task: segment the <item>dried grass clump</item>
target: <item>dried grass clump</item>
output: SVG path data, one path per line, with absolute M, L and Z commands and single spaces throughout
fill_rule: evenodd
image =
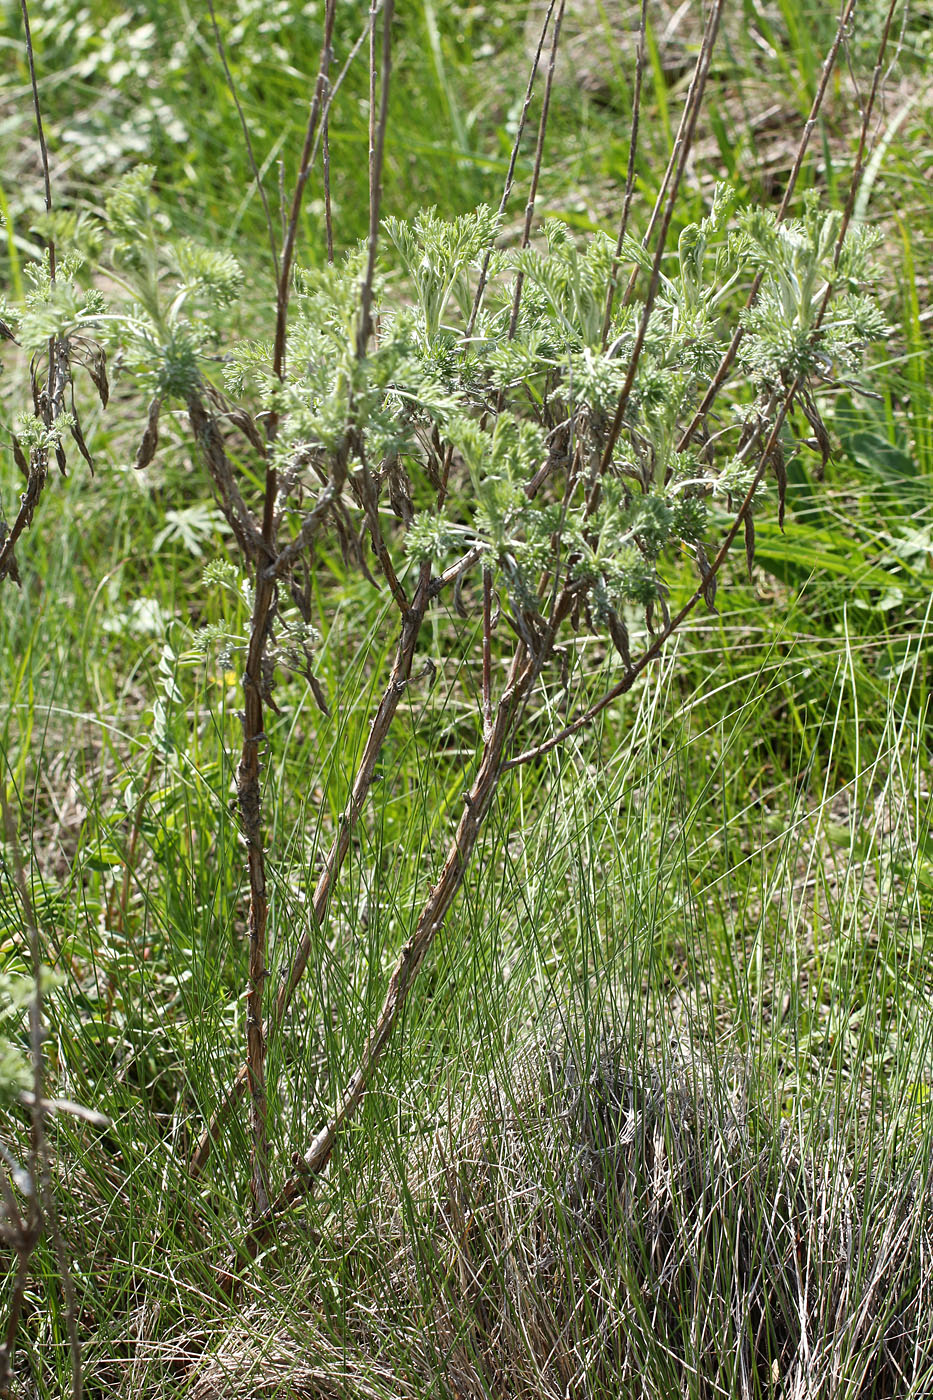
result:
M 240 1328 L 227 1335 L 219 1349 L 203 1364 L 189 1394 L 192 1400 L 249 1400 L 253 1397 L 277 1397 L 281 1400 L 370 1400 L 414 1400 L 416 1392 L 376 1359 L 342 1349 L 322 1335 L 310 1336 L 297 1318 L 295 1331 L 278 1330 L 269 1336 L 261 1309 L 252 1309 Z
M 344 1299 L 345 1343 L 321 1331 L 320 1299 L 308 1297 L 309 1310 L 271 1328 L 258 1306 L 199 1368 L 193 1400 L 226 1400 L 275 1395 L 295 1400 L 427 1396 L 469 1400 L 618 1400 L 619 1396 L 808 1400 L 891 1400 L 933 1394 L 933 1305 L 929 1261 L 933 1256 L 930 1182 L 887 1165 L 855 1171 L 837 1141 L 796 1145 L 787 1131 L 775 1131 L 750 1100 L 743 1073 L 715 1071 L 683 1057 L 638 1066 L 617 1047 L 604 1045 L 588 1054 L 538 1046 L 482 1089 L 385 1194 L 382 1218 L 369 1217 L 361 1267 Z
M 399 1291 L 431 1278 L 433 1345 L 457 1397 L 694 1396 L 857 1397 L 861 1400 L 929 1393 L 933 1382 L 933 1318 L 928 1261 L 932 1244 L 928 1184 L 905 1178 L 877 1180 L 847 1168 L 841 1148 L 830 1143 L 802 1157 L 785 1133 L 774 1133 L 748 1103 L 739 1078 L 729 1085 L 684 1063 L 662 1071 L 633 1069 L 616 1050 L 604 1049 L 582 1074 L 578 1055 L 529 1057 L 512 1091 L 496 1085 L 460 1143 L 438 1153 L 429 1176 L 433 1231 L 410 1245 L 408 1274 L 398 1276 Z

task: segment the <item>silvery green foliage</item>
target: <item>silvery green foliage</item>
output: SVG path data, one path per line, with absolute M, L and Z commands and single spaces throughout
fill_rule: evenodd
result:
M 741 351 L 741 361 L 756 384 L 788 386 L 795 377 L 824 374 L 835 366 L 850 369 L 858 366 L 862 346 L 887 334 L 885 319 L 878 305 L 861 291 L 872 274 L 871 256 L 879 241 L 879 232 L 860 225 L 845 240 L 835 273 L 832 265 L 842 215 L 837 212 L 824 214 L 811 194 L 803 218 L 778 224 L 772 213 L 756 209 L 746 211 L 740 218 L 740 231 L 735 240 L 738 255 L 765 275 L 756 304 L 739 318 L 746 332 Z M 823 316 L 818 337 L 813 332 L 827 284 L 833 280 L 836 291 Z
M 274 460 L 280 477 L 280 519 L 285 525 L 325 488 L 332 493 L 325 505 L 344 549 L 365 564 L 363 540 L 388 550 L 398 574 L 408 560 L 440 572 L 458 559 L 488 572 L 508 622 L 531 645 L 545 633 L 546 598 L 564 590 L 572 623 L 606 627 L 625 656 L 627 612 L 666 616 L 666 561 L 681 551 L 696 561 L 702 584 L 723 528 L 718 506 L 742 499 L 755 477 L 759 454 L 789 388 L 824 450 L 828 443 L 812 393 L 833 368 L 857 368 L 864 346 L 887 333 L 883 318 L 868 294 L 873 238 L 858 230 L 836 252 L 841 218 L 808 200 L 801 218 L 781 224 L 762 209 L 735 210 L 730 190 L 719 188 L 706 218 L 681 232 L 676 256 L 666 260 L 633 373 L 649 256 L 630 238 L 624 244 L 611 325 L 603 336 L 607 284 L 613 274 L 613 244 L 601 233 L 580 241 L 560 222 L 549 220 L 535 246 L 519 251 L 495 250 L 496 218 L 484 207 L 450 222 L 428 209 L 409 222 L 386 219 L 373 290 L 374 337 L 362 357 L 358 347 L 359 295 L 366 256 L 358 247 L 335 266 L 296 271 L 284 381 L 273 376 L 269 342 L 236 340 L 223 346 L 223 382 L 230 399 L 276 417 Z M 125 319 L 123 333 L 158 398 L 184 395 L 214 370 L 204 359 L 205 344 L 218 345 L 224 304 L 235 294 L 239 273 L 231 259 L 186 245 L 158 257 L 151 200 L 138 175 L 107 206 L 118 259 L 123 249 L 142 304 Z M 738 325 L 744 328 L 737 369 L 717 398 L 715 421 L 701 416 L 692 434 L 685 435 Z M 783 452 L 794 443 L 789 419 L 774 444 L 771 462 L 783 495 Z M 763 281 L 752 309 L 741 309 L 757 272 Z M 207 302 L 212 316 L 194 318 L 187 308 Z M 624 392 L 624 412 L 617 433 L 612 423 Z M 622 295 L 633 270 L 635 295 Z

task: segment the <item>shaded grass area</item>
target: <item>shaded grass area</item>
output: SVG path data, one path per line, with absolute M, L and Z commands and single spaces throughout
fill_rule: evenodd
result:
M 66 481 L 30 544 L 30 582 L 0 616 L 3 769 L 19 807 L 38 917 L 63 981 L 52 996 L 50 1055 L 57 1088 L 111 1116 L 104 1134 L 61 1116 L 55 1125 L 56 1180 L 78 1292 L 88 1395 L 610 1395 L 922 1396 L 931 1389 L 929 1245 L 930 944 L 929 729 L 930 408 L 926 372 L 930 205 L 923 159 L 930 118 L 918 79 L 930 18 L 917 8 L 881 132 L 866 218 L 899 206 L 888 237 L 904 269 L 890 293 L 898 328 L 876 400 L 853 391 L 831 415 L 840 454 L 824 485 L 811 462 L 793 465 L 788 534 L 760 525 L 756 587 L 735 580 L 728 609 L 693 630 L 636 695 L 607 714 L 598 734 L 506 784 L 471 878 L 372 1096 L 317 1199 L 284 1225 L 282 1245 L 259 1261 L 240 1312 L 224 1303 L 215 1269 L 245 1228 L 248 1140 L 236 1123 L 202 1183 L 187 1180 L 186 1154 L 240 1060 L 245 954 L 240 843 L 230 805 L 240 692 L 221 661 L 198 656 L 193 629 L 230 606 L 201 585 L 202 564 L 226 545 L 179 443 L 146 479 L 118 467 L 130 457 L 127 427 L 91 423 L 105 468 L 96 482 Z M 285 687 L 271 746 L 273 976 L 309 927 L 319 955 L 269 1063 L 278 1162 L 301 1150 L 355 1061 L 463 790 L 478 680 L 459 656 L 453 619 L 437 618 L 429 646 L 439 677 L 413 686 L 325 928 L 309 926 L 308 896 L 346 795 L 390 645 L 380 598 L 328 554 L 320 560 L 321 674 L 335 718 L 324 721 L 299 682 Z M 143 156 L 155 161 L 181 223 L 215 230 L 246 254 L 260 301 L 262 232 L 205 17 L 175 7 L 48 6 L 36 25 L 61 178 L 77 203 L 94 201 L 100 175 Z M 525 61 L 525 8 L 419 4 L 402 17 L 387 179 L 391 207 L 436 201 L 450 213 L 499 194 L 517 95 L 502 76 Z M 726 40 L 686 221 L 716 174 L 752 195 L 779 192 L 785 125 L 807 107 L 822 53 L 819 25 L 787 4 L 742 9 Z M 243 3 L 219 15 L 273 192 L 277 160 L 293 147 L 319 43 L 313 13 Z M 547 201 L 581 227 L 613 221 L 631 73 L 621 60 L 580 86 L 560 81 Z M 649 111 L 638 169 L 642 206 L 649 204 L 676 117 L 691 34 L 674 6 L 652 7 Z M 57 1397 L 68 1388 L 65 1330 L 52 1253 L 43 1245 L 18 1365 L 24 1393 Z M 333 149 L 339 236 L 348 243 L 364 229 L 366 118 L 354 69 Z M 836 192 L 848 157 L 841 86 L 805 179 Z M 608 663 L 583 635 L 567 695 L 545 697 L 552 714 L 588 690 Z M 34 159 L 18 90 L 8 90 L 4 140 L 24 173 Z M 22 967 L 15 893 L 2 868 L 3 963 Z M 10 186 L 7 257 L 13 281 L 26 217 Z M 309 261 L 322 249 L 322 206 L 310 201 L 302 239 Z M 756 55 L 765 50 L 783 77 L 777 104 Z M 340 43 L 352 44 L 366 7 L 346 7 Z M 603 7 L 581 32 L 615 32 Z

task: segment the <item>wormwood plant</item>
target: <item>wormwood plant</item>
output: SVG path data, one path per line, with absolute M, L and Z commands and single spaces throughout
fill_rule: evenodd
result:
M 738 207 L 728 188 L 717 189 L 706 217 L 666 247 L 723 6 L 712 5 L 670 163 L 643 238 L 629 232 L 632 162 L 618 235 L 577 240 L 556 220 L 534 231 L 534 209 L 563 4 L 548 9 L 499 210 L 482 207 L 449 223 L 426 209 L 409 221 L 380 217 L 381 173 L 391 66 L 392 0 L 381 6 L 381 54 L 371 31 L 370 231 L 365 243 L 321 267 L 301 264 L 297 242 L 302 196 L 332 119 L 333 0 L 328 2 L 321 62 L 283 244 L 268 221 L 277 300 L 268 340 L 236 340 L 228 310 L 241 285 L 234 257 L 190 242 L 167 245 L 147 169 L 135 169 L 112 190 L 102 218 L 59 228 L 76 248 L 64 283 L 51 258 L 36 273 L 33 301 L 14 330 L 51 369 L 19 434 L 29 495 L 39 498 L 49 457 L 81 429 L 63 395 L 72 358 L 82 358 L 104 398 L 103 356 L 90 334 L 116 346 L 149 405 L 136 465 L 153 462 L 164 413 L 185 424 L 245 567 L 251 626 L 241 656 L 244 695 L 237 795 L 250 882 L 246 1061 L 193 1154 L 191 1170 L 201 1172 L 230 1107 L 249 1095 L 255 1248 L 274 1219 L 321 1171 L 371 1083 L 411 988 L 458 891 L 500 782 L 584 728 L 637 681 L 699 604 L 713 609 L 728 551 L 740 535 L 752 569 L 756 519 L 773 481 L 782 520 L 786 459 L 802 439 L 829 451 L 817 401 L 822 381 L 857 371 L 865 345 L 886 334 L 883 318 L 868 294 L 873 236 L 849 224 L 881 67 L 866 101 L 851 196 L 845 210 L 825 210 L 813 196 L 790 218 L 794 185 L 855 1 L 845 5 L 780 210 Z M 461 814 L 410 937 L 401 949 L 357 1069 L 290 1176 L 273 1187 L 264 1062 L 315 948 L 310 932 L 296 943 L 278 981 L 267 982 L 267 882 L 260 760 L 284 672 L 302 670 L 322 710 L 329 701 L 316 677 L 313 590 L 317 547 L 326 535 L 390 602 L 396 617 L 395 656 L 312 900 L 312 928 L 321 928 L 405 690 L 432 667 L 422 639 L 431 610 L 449 609 L 460 655 L 476 657 L 476 751 L 465 766 Z M 498 246 L 543 46 L 550 55 L 520 247 Z M 580 631 L 599 642 L 606 658 L 578 710 L 555 724 Z M 123 291 L 105 313 L 96 295 L 79 293 L 77 255 L 101 249 L 109 282 Z M 695 568 L 695 587 L 672 602 L 673 565 L 686 556 Z M 12 526 L 0 562 L 9 575 L 18 526 Z M 644 6 L 636 69 L 644 54 Z

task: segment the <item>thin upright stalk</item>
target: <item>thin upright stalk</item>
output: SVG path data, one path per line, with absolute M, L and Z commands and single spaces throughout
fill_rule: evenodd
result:
M 660 223 L 650 281 L 623 385 L 620 391 L 612 424 L 604 448 L 599 466 L 599 476 L 604 475 L 608 468 L 621 428 L 625 412 L 634 384 L 644 342 L 660 283 L 660 272 L 670 226 L 681 181 L 691 147 L 724 5 L 724 0 L 715 0 L 707 22 L 682 125 L 675 146 L 678 156 Z
M 15 520 L 10 528 L 0 539 L 0 580 L 9 575 L 15 582 L 19 581 L 14 551 L 18 538 L 31 523 L 47 479 L 49 448 L 34 448 L 30 455 L 28 479 Z M 43 403 L 33 378 L 33 389 L 37 413 L 41 412 L 46 427 L 50 427 L 63 410 L 66 386 L 69 381 L 67 353 L 67 344 L 52 336 L 48 342 L 48 379 Z M 46 212 L 51 213 L 53 206 L 50 168 L 41 107 L 27 0 L 20 0 L 20 5 L 42 171 Z M 50 281 L 54 286 L 56 279 L 56 245 L 50 229 L 45 243 L 48 252 Z
M 556 0 L 550 0 L 539 35 L 528 78 L 522 107 L 510 155 L 509 163 L 497 212 L 496 227 L 500 225 L 508 204 L 514 182 L 515 171 L 531 102 L 542 51 Z M 492 253 L 491 245 L 485 252 L 478 279 L 477 286 L 465 334 L 467 338 L 472 335 L 485 292 Z
M 260 1222 L 260 1242 L 276 1216 L 307 1190 L 308 1182 L 321 1173 L 327 1165 L 344 1126 L 352 1118 L 371 1083 L 422 964 L 437 935 L 461 885 L 498 784 L 506 748 L 525 693 L 536 677 L 537 668 L 520 643 L 510 666 L 507 682 L 485 741 L 475 779 L 463 799 L 463 811 L 436 882 L 422 907 L 414 933 L 401 950 L 389 981 L 381 1011 L 373 1025 L 359 1063 L 327 1123 L 316 1136 L 274 1203 L 269 1222 Z
M 261 562 L 257 567 L 248 652 L 244 676 L 243 744 L 237 770 L 237 798 L 241 827 L 246 844 L 250 899 L 247 927 L 248 941 L 248 986 L 246 1000 L 246 1058 L 250 1096 L 251 1186 L 254 1214 L 262 1217 L 269 1208 L 267 1106 L 265 1078 L 265 1039 L 263 1023 L 264 982 L 267 974 L 266 963 L 268 909 L 263 833 L 260 770 L 260 746 L 265 742 L 263 706 L 263 661 L 276 584 L 264 578 Z
M 311 900 L 310 917 L 311 932 L 303 934 L 287 972 L 279 988 L 270 1018 L 270 1029 L 277 1028 L 283 1020 L 306 969 L 315 945 L 314 937 L 324 924 L 335 885 L 350 847 L 350 842 L 372 785 L 383 745 L 409 681 L 421 627 L 432 595 L 429 567 L 422 568 L 408 612 L 403 620 L 393 669 L 373 718 L 365 747 L 348 797 Z M 227 1116 L 246 1091 L 249 1081 L 249 1066 L 245 1064 L 215 1110 L 189 1162 L 189 1170 L 194 1177 L 201 1172 Z
M 357 345 L 357 357 L 363 359 L 372 331 L 371 312 L 373 284 L 379 229 L 379 220 L 391 69 L 391 29 L 394 12 L 394 0 L 383 0 L 382 66 L 378 122 L 371 136 L 372 150 L 370 165 L 370 216 L 367 249 L 367 261 L 361 293 Z M 375 60 L 374 55 L 371 62 L 371 118 L 373 112 L 375 73 Z
M 822 66 L 821 78 L 799 141 L 793 164 L 777 215 L 778 222 L 782 222 L 787 216 L 806 153 L 821 110 L 824 104 L 830 78 L 838 59 L 838 55 L 856 8 L 857 0 L 846 0 L 833 41 Z M 682 434 L 677 447 L 678 452 L 683 452 L 706 417 L 728 375 L 744 335 L 744 330 L 740 325 L 736 329 L 703 398 L 690 423 Z M 755 274 L 746 302 L 746 310 L 753 305 L 764 277 L 764 269 Z M 863 119 L 862 137 L 867 130 Z M 892 0 L 892 13 L 897 1 Z
M 524 249 L 529 246 L 549 116 L 551 95 L 556 64 L 556 58 L 565 6 L 565 0 L 560 0 L 555 18 L 543 99 L 539 122 L 534 162 L 525 213 L 520 247 Z M 523 272 L 519 271 L 516 276 L 508 335 L 510 340 L 515 337 L 524 282 Z
M 276 286 L 279 280 L 279 270 L 278 253 L 274 225 L 270 209 L 253 149 L 249 129 L 228 60 L 226 50 L 217 21 L 213 0 L 208 0 L 208 8 L 217 50 L 232 99 L 235 105 L 253 178 L 264 212 Z
M 310 107 L 303 145 L 283 243 L 276 300 L 276 322 L 273 349 L 273 370 L 277 378 L 283 378 L 285 364 L 286 333 L 292 269 L 300 215 L 305 189 L 310 172 L 316 137 L 328 86 L 328 75 L 331 62 L 336 0 L 326 0 L 324 33 L 318 74 Z
M 250 1180 L 254 1219 L 266 1216 L 269 1209 L 269 1155 L 265 1067 L 264 986 L 266 977 L 268 908 L 261 792 L 260 749 L 265 742 L 263 703 L 269 699 L 265 648 L 276 605 L 277 581 L 273 567 L 276 557 L 276 511 L 279 483 L 272 453 L 266 453 L 260 549 L 255 564 L 253 605 L 244 675 L 243 741 L 237 771 L 237 799 L 242 832 L 246 843 L 250 898 L 248 918 L 248 985 L 246 999 L 246 1080 L 249 1088 Z M 285 375 L 287 321 L 293 260 L 301 207 L 315 147 L 315 141 L 328 94 L 336 0 L 327 0 L 320 59 L 278 272 L 272 370 L 280 381 Z M 266 420 L 269 440 L 275 439 L 279 417 L 274 410 Z
M 322 166 L 325 218 L 325 226 L 328 263 L 332 265 L 334 261 L 334 240 L 330 174 L 329 109 L 330 94 L 328 93 L 322 124 Z
M 647 24 L 647 0 L 642 0 L 636 53 L 632 119 L 630 132 L 626 179 L 623 203 L 613 260 L 608 283 L 601 341 L 604 349 L 608 341 L 621 254 L 627 232 L 633 196 L 639 130 Z
M 39 96 L 31 29 L 27 0 L 20 0 L 21 17 L 23 21 L 26 52 L 30 78 L 38 142 L 42 169 L 46 212 L 52 212 L 52 195 L 49 160 Z M 47 241 L 50 277 L 54 284 L 56 273 L 56 252 L 54 240 L 50 236 Z

